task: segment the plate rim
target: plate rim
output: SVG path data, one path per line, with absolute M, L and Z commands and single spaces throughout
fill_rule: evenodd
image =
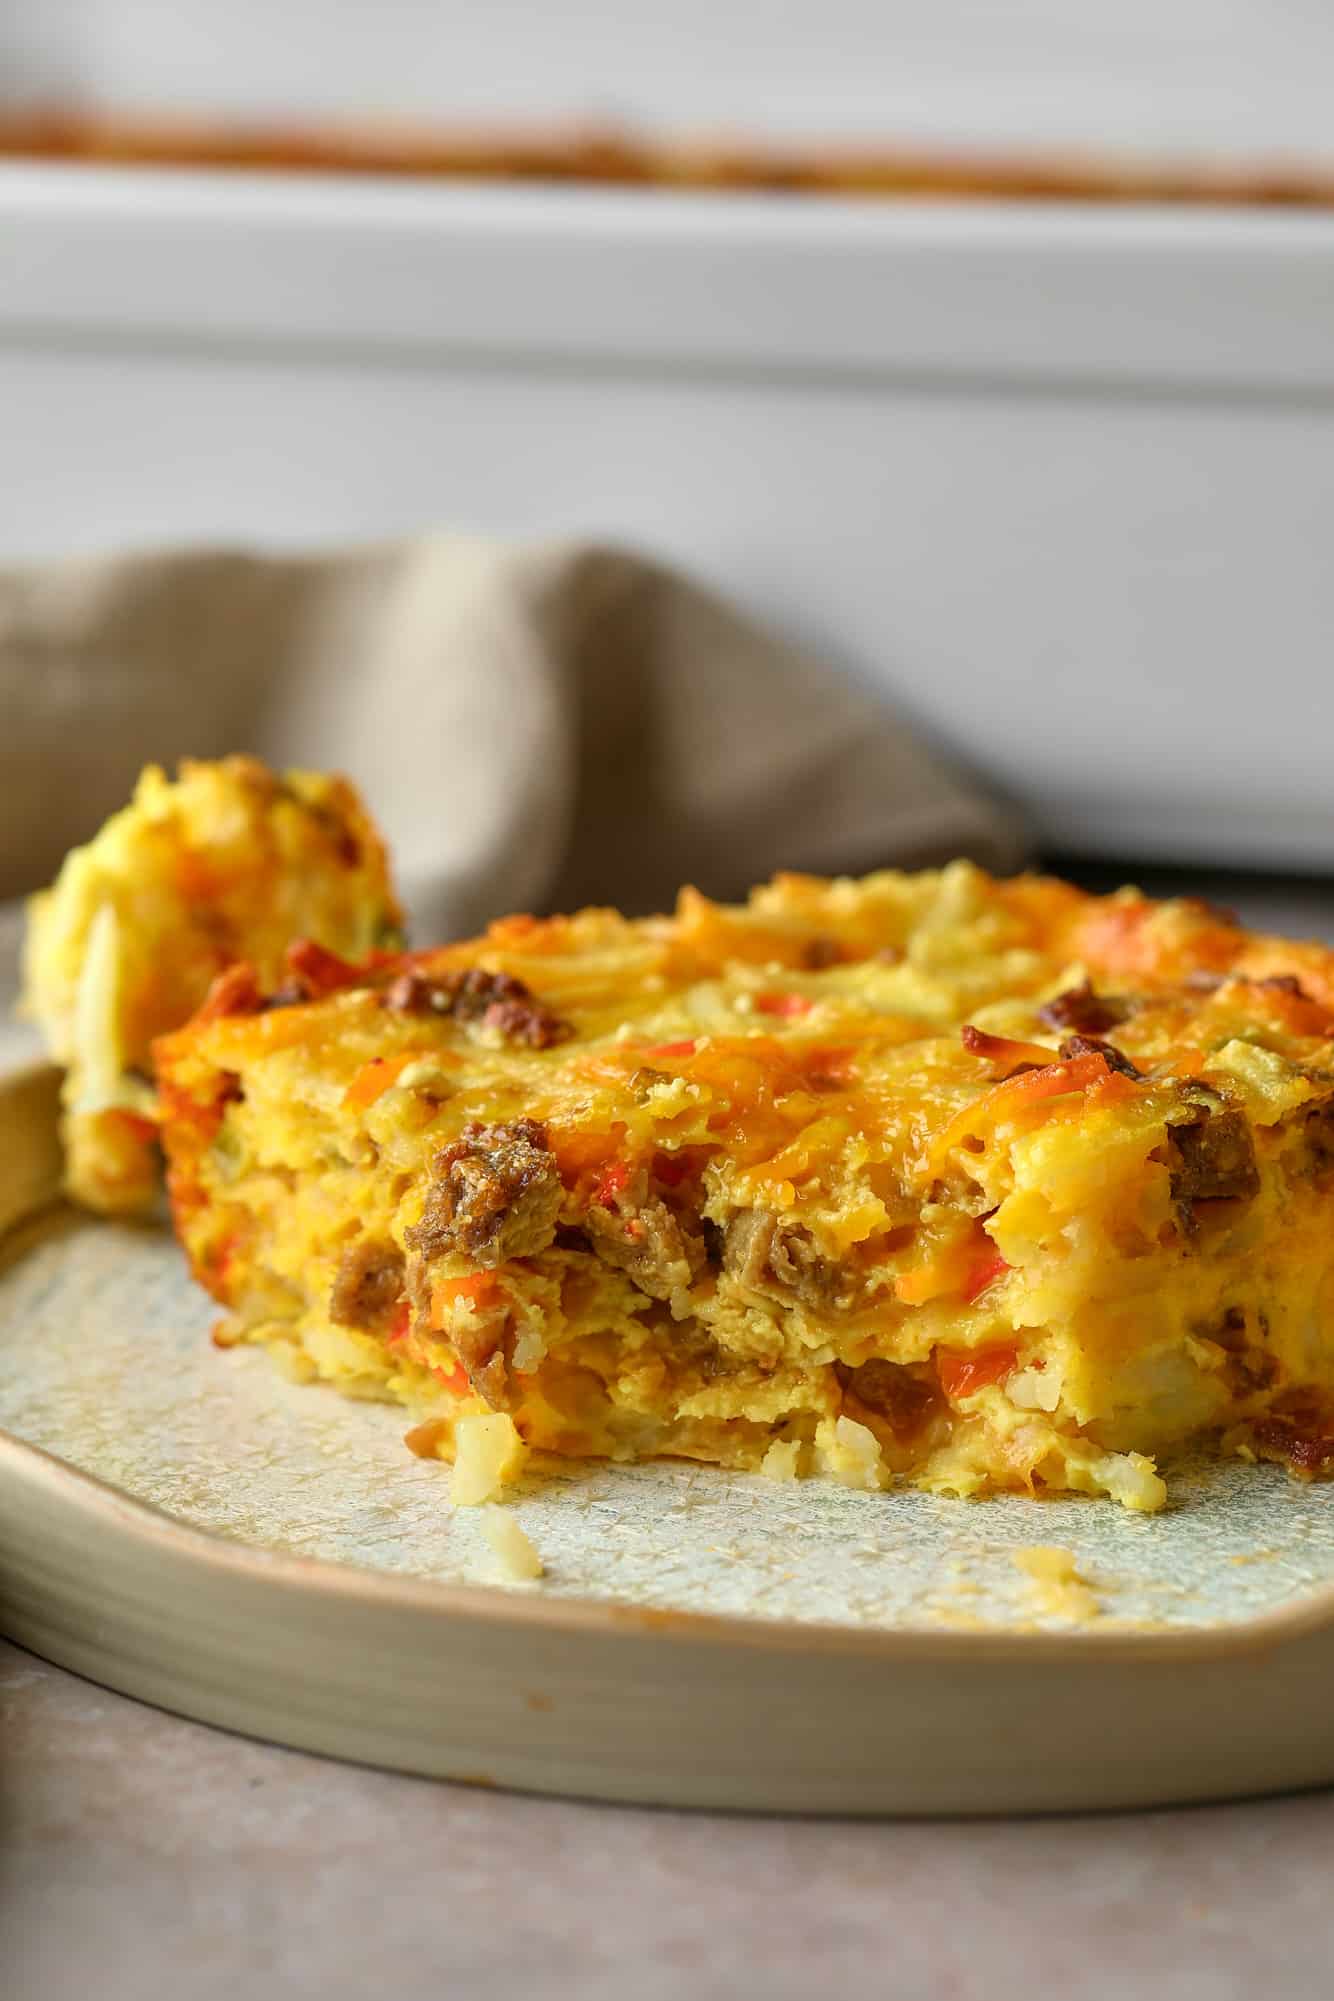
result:
M 1334 1628 L 1334 1585 L 1323 1586 L 1289 1606 L 1225 1625 L 1192 1627 L 1098 1626 L 1036 1630 L 869 1626 L 748 1614 L 710 1613 L 634 1604 L 580 1593 L 557 1596 L 495 1584 L 451 1582 L 298 1554 L 236 1538 L 188 1521 L 109 1483 L 0 1426 L 0 1500 L 21 1505 L 26 1490 L 55 1500 L 126 1545 L 154 1546 L 231 1576 L 417 1613 L 427 1618 L 523 1629 L 540 1626 L 576 1637 L 641 1637 L 648 1632 L 670 1644 L 735 1646 L 764 1651 L 860 1657 L 917 1664 L 934 1660 L 992 1662 L 1040 1659 L 1044 1665 L 1064 1661 L 1094 1666 L 1139 1659 L 1187 1661 L 1261 1651 Z

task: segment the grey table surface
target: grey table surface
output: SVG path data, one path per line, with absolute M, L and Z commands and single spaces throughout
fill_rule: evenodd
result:
M 656 2001 L 666 1997 L 920 1996 L 935 2001 L 1008 2001 L 1011 1996 L 1104 2001 L 1146 1993 L 1194 2001 L 1257 1996 L 1283 2001 L 1329 1993 L 1334 1955 L 1334 1794 L 1153 1814 L 1024 1821 L 877 1823 L 748 1819 L 591 1806 L 485 1792 L 347 1767 L 228 1736 L 107 1693 L 0 1643 L 4 1818 L 0 1865 L 0 1989 L 10 2001 L 136 2001 L 167 1994 L 189 2001 L 256 1996 L 329 2001 L 385 1991 L 401 2001 L 536 1995 L 556 2001 Z
M 387 1990 L 399 2001 L 534 1995 L 565 2001 L 762 1996 L 774 2001 L 820 1992 L 996 2001 L 1045 1993 L 1065 2001 L 1107 2001 L 1148 1991 L 1180 2001 L 1263 1995 L 1267 2001 L 1304 2001 L 1334 1988 L 1334 1792 L 1153 1814 L 1019 1820 L 861 1823 L 678 1814 L 540 1800 L 366 1771 L 226 1735 L 104 1691 L 0 1641 L 0 1992 L 7 2001 L 142 2001 L 155 1995 L 334 2000 Z M 1255 923 L 1334 938 L 1334 887 L 1229 880 L 1209 883 Z M 22 1040 L 7 1039 L 0 1061 L 23 1054 Z

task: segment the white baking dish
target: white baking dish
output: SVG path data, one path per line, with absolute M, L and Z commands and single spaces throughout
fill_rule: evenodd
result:
M 802 136 L 820 145 L 838 137 L 1118 154 L 1309 162 L 1330 157 L 1334 13 L 1314 0 L 1123 0 L 1101 5 L 1058 0 L 819 0 L 818 7 L 771 0 L 673 0 L 672 6 L 626 6 L 626 0 L 567 0 L 545 7 L 518 0 L 374 0 L 373 6 L 276 0 L 10 0 L 0 11 L 0 101 L 32 100 L 129 112 L 188 110 L 251 119 L 405 119 L 447 130 L 461 121 L 519 125 L 610 116 L 658 136 L 713 129 L 762 141 Z
M 692 567 L 853 670 L 878 680 L 942 739 L 1032 806 L 1044 840 L 1083 851 L 1327 867 L 1334 858 L 1328 703 L 1334 611 L 1334 217 L 1305 214 L 832 202 L 10 167 L 0 168 L 0 556 L 212 537 L 292 544 L 454 523 L 510 535 L 590 535 L 640 543 Z

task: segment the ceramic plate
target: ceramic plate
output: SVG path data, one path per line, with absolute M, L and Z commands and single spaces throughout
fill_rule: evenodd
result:
M 477 1512 L 449 1507 L 447 1469 L 403 1449 L 404 1412 L 287 1383 L 258 1351 L 217 1352 L 206 1339 L 212 1313 L 166 1232 L 81 1219 L 56 1205 L 55 1078 L 40 1069 L 0 1084 L 0 1221 L 9 1224 L 0 1287 L 0 1621 L 15 1639 L 102 1682 L 200 1718 L 307 1748 L 452 1778 L 661 1803 L 840 1811 L 976 1811 L 1128 1805 L 1289 1787 L 1333 1778 L 1334 1494 L 1266 1467 L 1186 1465 L 1172 1471 L 1173 1505 L 1154 1519 L 1079 1500 L 958 1502 L 913 1493 L 859 1494 L 822 1482 L 779 1484 L 696 1466 L 542 1467 L 513 1502 L 546 1567 L 540 1583 L 516 1588 L 499 1579 Z M 1086 1591 L 1043 1585 L 1026 1567 L 1035 1544 L 1068 1550 Z

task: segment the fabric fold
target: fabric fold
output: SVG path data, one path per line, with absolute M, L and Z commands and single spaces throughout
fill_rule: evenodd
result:
M 0 895 L 15 895 L 52 877 L 64 853 L 126 799 L 142 764 L 247 750 L 277 764 L 344 769 L 361 787 L 390 839 L 417 938 L 457 936 L 505 910 L 613 903 L 634 912 L 669 906 L 682 881 L 730 898 L 780 868 L 855 872 L 883 865 L 918 866 L 964 854 L 1001 871 L 1021 862 L 1025 842 L 1018 816 L 928 750 L 885 700 L 767 632 L 698 584 L 630 551 L 587 544 L 512 545 L 447 532 L 362 548 L 293 555 L 201 550 L 77 560 L 0 570 Z

